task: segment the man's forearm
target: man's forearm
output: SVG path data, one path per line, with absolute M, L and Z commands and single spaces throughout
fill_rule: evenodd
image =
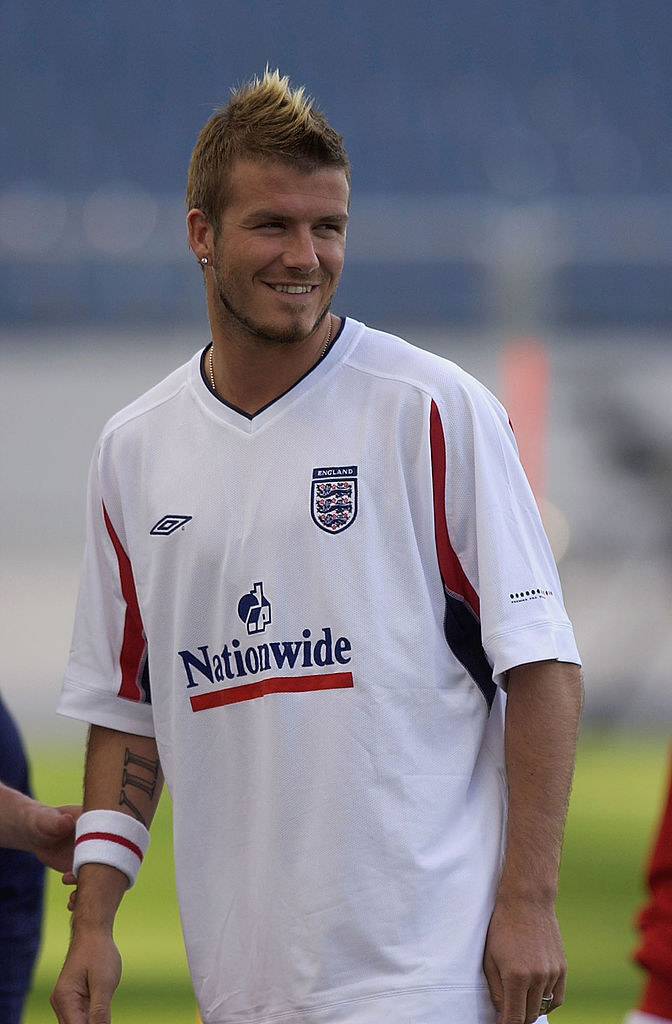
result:
M 92 726 L 90 731 L 87 751 L 84 788 L 84 811 L 111 810 L 128 814 L 147 828 L 151 824 L 161 793 L 163 781 L 155 739 Z M 73 917 L 73 929 L 84 921 L 94 923 L 111 922 L 128 883 L 127 877 L 118 869 L 102 864 L 83 864 L 79 872 L 77 901 Z
M 153 818 L 162 789 L 163 779 L 155 739 L 116 731 L 92 725 L 89 735 L 84 786 L 84 811 L 102 808 L 116 810 L 130 814 L 148 828 Z
M 562 841 L 573 772 L 583 690 L 578 666 L 555 662 L 543 662 L 514 668 L 509 676 L 505 734 L 506 764 L 509 798 L 506 856 L 499 891 L 501 897 L 523 897 L 555 900 Z
M 564 997 L 566 964 L 555 908 L 561 847 L 572 776 L 582 697 L 582 683 L 578 667 L 552 661 L 516 667 L 509 675 L 505 736 L 505 749 L 509 799 L 506 851 L 504 864 L 486 941 L 483 964 L 499 1024 L 536 1021 L 543 1011 L 561 1005 Z
M 128 885 L 128 877 L 122 870 L 107 863 L 83 862 L 80 867 L 77 880 L 78 890 L 73 913 L 71 942 L 66 960 L 50 1001 L 61 1024 L 76 1024 L 94 1017 L 88 1012 L 95 1008 L 96 1020 L 109 1020 L 109 1007 L 121 974 L 121 959 L 113 939 L 113 924 L 118 906 Z M 155 740 L 93 726 L 90 730 L 84 783 L 84 811 L 119 812 L 134 819 L 133 829 L 139 830 L 135 822 L 149 828 L 160 796 L 163 780 Z

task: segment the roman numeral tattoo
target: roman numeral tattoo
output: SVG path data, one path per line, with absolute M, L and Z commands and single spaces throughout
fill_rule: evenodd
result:
M 126 747 L 122 775 L 122 786 L 119 798 L 119 806 L 126 806 L 140 822 L 147 827 L 146 819 L 129 795 L 128 789 L 136 789 L 146 794 L 150 801 L 153 799 L 159 774 L 159 761 L 144 757 L 133 753 L 130 749 Z

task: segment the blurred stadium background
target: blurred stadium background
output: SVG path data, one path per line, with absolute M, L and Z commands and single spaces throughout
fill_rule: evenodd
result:
M 69 640 L 83 538 L 85 480 L 90 454 L 104 419 L 208 341 L 201 279 L 185 241 L 183 191 L 189 156 L 201 125 L 235 85 L 271 64 L 305 86 L 345 138 L 354 169 L 348 262 L 334 311 L 396 331 L 459 362 L 501 395 L 505 354 L 513 338 L 534 338 L 545 348 L 550 367 L 544 509 L 585 663 L 588 725 L 608 730 L 668 730 L 672 719 L 672 346 L 672 67 L 669 60 L 672 18 L 669 0 L 566 0 L 563 4 L 526 0 L 419 0 L 412 4 L 351 0 L 330 4 L 291 0 L 60 1 L 0 0 L 0 277 L 2 462 L 1 691 L 34 750 L 44 741 L 79 741 L 82 730 L 53 716 Z
M 669 61 L 672 13 L 668 0 L 567 0 L 563 5 L 489 0 L 392 4 L 372 0 L 334 5 L 308 3 L 112 2 L 43 4 L 0 3 L 3 115 L 0 125 L 0 315 L 2 330 L 4 674 L 7 697 L 24 718 L 51 712 L 65 655 L 82 540 L 85 471 L 104 418 L 207 341 L 202 284 L 185 238 L 183 196 L 186 167 L 199 127 L 235 84 L 273 64 L 307 87 L 346 139 L 352 160 L 354 186 L 348 260 L 335 310 L 390 328 L 456 359 L 500 393 L 502 349 L 517 334 L 533 335 L 549 348 L 551 371 L 546 479 L 547 515 L 586 664 L 589 717 L 625 722 L 659 721 L 672 710 L 672 566 L 672 359 L 669 330 L 672 320 L 672 72 Z M 44 700 L 33 699 L 37 683 L 45 688 Z

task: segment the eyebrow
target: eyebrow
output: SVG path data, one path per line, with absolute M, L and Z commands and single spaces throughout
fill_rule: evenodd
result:
M 283 221 L 296 219 L 293 216 L 280 213 L 276 210 L 268 209 L 254 210 L 244 220 L 248 222 L 259 220 L 278 221 Z M 348 221 L 349 217 L 347 213 L 342 214 L 328 214 L 317 216 L 314 220 L 319 223 L 332 223 L 338 225 L 345 225 Z

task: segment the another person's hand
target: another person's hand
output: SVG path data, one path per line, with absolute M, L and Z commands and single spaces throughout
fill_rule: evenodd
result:
M 77 879 L 73 872 L 68 872 L 62 876 L 62 883 L 65 885 L 70 885 L 75 887 L 70 891 L 67 907 L 68 911 L 73 912 L 76 906 L 77 898 Z
M 51 807 L 32 800 L 25 810 L 26 820 L 25 824 L 28 848 L 47 866 L 72 878 L 70 884 L 74 884 L 74 877 L 71 872 L 73 860 L 75 829 L 75 823 L 81 812 L 81 806 L 71 805 L 59 807 Z
M 76 821 L 81 813 L 81 806 L 71 805 L 56 807 L 48 806 L 13 788 L 0 783 L 0 847 L 23 850 L 33 853 L 47 866 L 66 874 L 71 872 L 73 859 Z

